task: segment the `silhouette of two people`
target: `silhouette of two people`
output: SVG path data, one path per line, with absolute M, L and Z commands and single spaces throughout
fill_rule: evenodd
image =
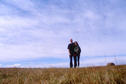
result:
M 78 65 L 79 68 L 80 62 L 80 57 L 81 49 L 77 41 L 73 42 L 72 38 L 71 40 L 70 38 L 70 42 L 68 46 L 68 50 L 70 59 L 70 68 L 73 68 L 73 58 L 74 60 L 74 67 L 75 69 Z

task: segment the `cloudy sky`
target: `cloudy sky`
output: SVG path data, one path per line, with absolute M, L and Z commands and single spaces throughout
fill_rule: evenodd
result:
M 78 41 L 82 50 L 81 57 L 81 67 L 88 66 L 105 65 L 109 62 L 113 62 L 117 64 L 126 64 L 126 0 L 0 0 L 0 67 L 69 67 L 69 58 L 67 48 L 70 38 L 74 38 L 72 39 Z

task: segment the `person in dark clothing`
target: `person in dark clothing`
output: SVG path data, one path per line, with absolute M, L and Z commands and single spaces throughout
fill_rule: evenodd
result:
M 77 60 L 77 65 L 79 68 L 80 62 L 80 57 L 81 49 L 77 41 L 75 41 L 74 44 L 74 56 L 76 57 L 75 60 L 76 62 Z
M 70 60 L 70 68 L 72 68 L 73 66 L 73 61 L 72 63 L 73 56 L 75 60 L 74 61 L 74 67 L 77 67 L 76 66 L 76 62 L 75 64 L 76 60 L 75 62 L 76 58 L 74 56 L 74 46 L 75 46 L 72 39 L 70 39 L 70 44 L 68 45 L 68 49 Z

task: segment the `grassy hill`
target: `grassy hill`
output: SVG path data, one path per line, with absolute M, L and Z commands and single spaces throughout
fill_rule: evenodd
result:
M 36 68 L 1 68 L 0 71 L 0 84 L 126 84 L 126 66 L 124 65 L 120 66 L 114 66 L 100 67 L 96 67 L 78 68 L 74 69 L 64 68 L 50 68 L 46 69 Z

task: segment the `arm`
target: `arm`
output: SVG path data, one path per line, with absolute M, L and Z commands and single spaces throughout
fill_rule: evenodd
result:
M 70 43 L 67 48 L 68 49 L 69 57 L 70 55 Z
M 70 50 L 68 48 L 69 56 L 72 55 L 70 54 Z
M 81 53 L 81 49 L 79 45 L 79 53 Z

